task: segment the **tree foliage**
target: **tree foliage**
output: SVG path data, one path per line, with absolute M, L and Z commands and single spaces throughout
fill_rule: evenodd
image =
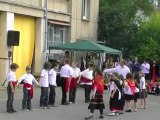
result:
M 138 27 L 142 24 L 143 20 L 138 18 L 141 18 L 144 16 L 148 16 L 153 11 L 153 7 L 149 1 L 151 0 L 100 0 L 100 5 L 99 22 L 98 39 L 100 40 L 104 40 L 106 41 L 106 45 L 108 46 L 122 50 L 123 50 L 124 55 L 127 56 L 131 53 L 134 48 L 133 43 L 134 43 L 135 35 L 139 29 Z M 144 15 L 141 17 L 141 13 L 138 17 L 136 15 L 138 10 L 142 11 L 142 15 Z
M 134 40 L 134 45 L 136 49 L 132 50 L 132 54 L 136 56 L 138 56 L 142 59 L 146 58 L 154 60 L 160 60 L 160 48 L 159 50 L 160 42 L 160 13 L 157 13 L 153 14 L 150 18 L 150 20 L 146 23 L 142 24 L 142 26 L 141 26 L 136 34 L 136 36 Z

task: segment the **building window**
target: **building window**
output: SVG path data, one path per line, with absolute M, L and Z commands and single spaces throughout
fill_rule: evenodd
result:
M 48 30 L 48 48 L 51 46 L 62 44 L 66 43 L 67 41 L 68 43 L 68 27 L 58 25 L 50 24 L 49 23 Z
M 85 20 L 89 20 L 90 18 L 90 0 L 82 0 L 82 19 Z
M 48 25 L 48 36 L 47 45 L 48 49 L 53 46 L 63 44 L 68 42 L 69 34 L 69 27 L 58 25 L 53 24 L 49 23 L 48 22 L 49 27 Z M 63 51 L 59 50 L 51 50 L 49 55 L 48 57 L 49 59 L 53 59 L 60 60 L 63 54 Z

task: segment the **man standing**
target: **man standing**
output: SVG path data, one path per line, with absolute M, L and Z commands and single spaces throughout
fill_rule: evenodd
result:
M 115 73 L 115 72 L 119 74 L 120 75 L 122 75 L 125 80 L 126 78 L 127 73 L 130 73 L 130 69 L 125 65 L 125 61 L 123 60 L 121 60 L 118 67 L 109 69 L 105 69 L 104 72 L 105 73 Z
M 71 63 L 71 58 L 69 52 L 70 51 L 65 51 L 65 54 L 62 58 L 60 64 L 62 64 L 62 67 L 65 63 L 65 60 L 68 60 L 70 65 Z
M 132 71 L 134 79 L 138 82 L 136 83 L 140 83 L 139 78 L 139 71 L 141 70 L 141 66 L 139 62 L 137 57 L 136 56 L 132 65 Z
M 85 93 L 85 103 L 89 103 L 90 101 L 90 96 L 91 90 L 93 79 L 93 71 L 94 65 L 93 64 L 89 64 L 88 69 L 85 70 L 81 72 L 81 85 L 84 85 Z
M 69 88 L 69 83 L 71 80 L 73 72 L 71 67 L 69 65 L 69 61 L 67 58 L 64 63 L 64 67 L 63 65 L 62 68 L 60 70 L 61 81 L 62 95 L 62 99 L 61 104 L 64 105 L 68 105 L 69 103 L 67 100 L 67 95 Z
M 148 80 L 150 80 L 150 65 L 145 59 L 144 62 L 141 66 L 142 70 L 145 75 L 145 79 Z

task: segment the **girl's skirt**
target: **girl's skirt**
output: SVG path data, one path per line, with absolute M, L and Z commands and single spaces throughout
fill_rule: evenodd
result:
M 123 111 L 125 102 L 124 97 L 125 96 L 121 96 L 121 99 L 117 99 L 119 98 L 119 91 L 117 90 L 113 98 L 110 98 L 110 102 L 109 103 L 110 107 L 110 111 L 114 111 L 115 112 L 119 111 Z
M 96 92 L 94 99 L 93 96 L 88 107 L 88 109 L 99 109 L 97 110 L 101 109 L 105 109 L 105 106 L 103 100 L 103 95 Z

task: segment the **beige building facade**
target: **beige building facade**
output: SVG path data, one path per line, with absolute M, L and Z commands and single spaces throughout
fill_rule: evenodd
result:
M 0 84 L 2 84 L 5 79 L 7 74 L 9 70 L 9 64 L 13 62 L 17 62 L 20 67 L 16 76 L 20 77 L 25 71 L 25 65 L 32 65 L 34 73 L 38 73 L 41 71 L 43 63 L 47 58 L 48 48 L 51 46 L 68 42 L 73 42 L 77 39 L 97 40 L 98 17 L 99 7 L 99 0 L 4 0 L 0 0 L 0 57 Z M 20 32 L 19 46 L 15 46 L 15 47 L 7 45 L 7 33 L 11 30 Z M 48 1 L 48 9 L 47 16 L 48 20 L 47 25 L 47 42 L 45 39 L 46 32 L 45 29 L 45 13 L 46 9 L 45 7 L 46 1 Z M 56 50 L 52 53 L 56 55 L 50 56 L 53 58 L 60 57 L 55 53 L 61 52 Z M 10 59 L 9 56 L 11 50 L 13 54 Z

